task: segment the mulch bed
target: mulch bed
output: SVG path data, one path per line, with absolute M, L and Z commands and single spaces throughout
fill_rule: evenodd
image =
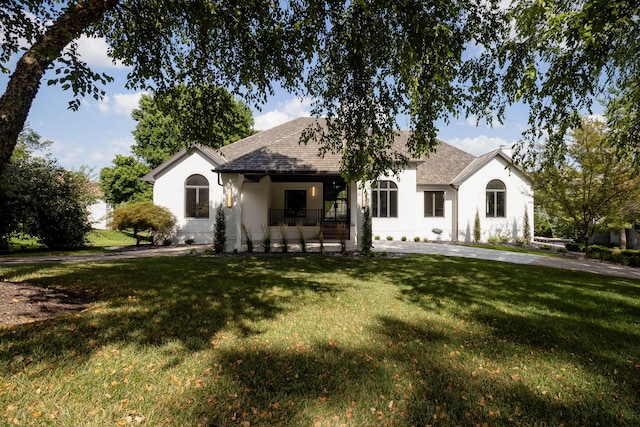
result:
M 97 300 L 95 296 L 85 295 L 53 288 L 40 287 L 26 283 L 20 283 L 0 281 L 0 327 L 9 327 L 22 324 L 49 319 L 62 315 L 66 315 L 76 313 L 86 309 Z

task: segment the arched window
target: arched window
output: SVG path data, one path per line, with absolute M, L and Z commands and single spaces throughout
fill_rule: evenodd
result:
M 506 186 L 501 180 L 491 180 L 486 187 L 486 217 L 506 217 Z
M 207 179 L 203 175 L 195 174 L 197 175 L 192 175 L 186 180 L 185 187 L 185 217 L 190 218 L 209 218 L 209 184 Z
M 372 217 L 398 217 L 398 189 L 396 184 L 391 181 L 378 181 L 372 190 Z

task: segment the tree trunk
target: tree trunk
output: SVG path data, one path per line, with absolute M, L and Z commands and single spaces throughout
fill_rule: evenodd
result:
M 9 81 L 5 92 L 0 99 L 0 174 L 3 172 L 10 159 L 16 145 L 17 139 L 24 126 L 33 101 L 39 89 L 42 77 L 47 69 L 61 54 L 64 48 L 72 41 L 79 37 L 89 25 L 99 22 L 107 11 L 118 4 L 120 0 L 84 0 L 75 5 L 70 7 L 61 15 L 57 19 L 20 59 Z
M 620 239 L 619 245 L 620 249 L 626 249 L 627 247 L 627 242 L 626 229 L 623 227 L 622 226 L 619 230 L 619 241 Z

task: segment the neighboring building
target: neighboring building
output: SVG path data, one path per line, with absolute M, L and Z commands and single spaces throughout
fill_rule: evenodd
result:
M 98 183 L 92 183 L 91 187 L 91 191 L 95 194 L 96 198 L 95 202 L 88 207 L 89 213 L 89 220 L 93 229 L 98 229 L 102 230 L 109 229 L 109 219 L 114 208 L 104 200 L 104 194 L 100 189 Z
M 323 158 L 317 157 L 318 147 L 313 141 L 306 145 L 298 143 L 302 131 L 318 119 L 300 118 L 215 150 L 204 147 L 182 150 L 142 178 L 154 183 L 154 203 L 169 208 L 178 218 L 177 242 L 193 239 L 198 243 L 211 243 L 216 204 L 222 203 L 226 211 L 228 249 L 242 250 L 242 232 L 245 228 L 256 242 L 262 240 L 264 228 L 271 227 L 273 240 L 277 240 L 279 224 L 286 224 L 291 240 L 296 239 L 300 229 L 310 239 L 316 238 L 319 228 L 327 240 L 338 239 L 340 233 L 344 233 L 350 247 L 356 247 L 362 223 L 362 205 L 371 205 L 373 235 L 385 239 L 388 235 L 397 240 L 403 237 L 471 241 L 476 211 L 481 219 L 482 241 L 494 236 L 507 236 L 511 239 L 521 236 L 525 209 L 533 231 L 533 191 L 530 181 L 520 168 L 510 165 L 510 156 L 502 150 L 495 150 L 480 157 L 476 157 L 443 142 L 427 157 L 412 160 L 399 175 L 382 177 L 375 183 L 345 182 L 339 173 L 340 154 L 327 153 Z M 396 141 L 396 148 L 403 151 L 410 132 L 400 132 Z

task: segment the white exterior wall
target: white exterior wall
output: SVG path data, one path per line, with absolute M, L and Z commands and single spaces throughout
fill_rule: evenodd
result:
M 423 212 L 423 200 L 416 197 L 416 171 L 415 167 L 410 167 L 410 169 L 404 170 L 397 176 L 392 176 L 380 177 L 379 181 L 389 180 L 395 183 L 398 188 L 398 217 L 380 218 L 372 217 L 372 233 L 374 237 L 378 236 L 382 239 L 386 239 L 389 235 L 395 240 L 400 240 L 402 236 L 411 239 L 418 228 L 418 223 L 417 212 Z M 372 190 L 369 186 L 369 204 L 371 205 Z
M 153 195 L 153 203 L 167 208 L 177 217 L 177 225 L 174 243 L 183 243 L 188 239 L 194 239 L 195 243 L 211 243 L 213 239 L 212 228 L 215 218 L 215 207 L 217 203 L 223 202 L 223 192 L 222 187 L 218 185 L 218 174 L 211 171 L 216 167 L 196 150 L 190 155 L 184 158 L 157 178 L 154 184 Z M 209 218 L 185 218 L 185 183 L 188 177 L 194 174 L 203 175 L 209 182 L 209 199 L 210 203 Z
M 415 196 L 419 206 L 419 210 L 416 215 L 417 216 L 415 233 L 407 238 L 412 240 L 414 236 L 422 239 L 451 241 L 455 239 L 453 228 L 454 218 L 454 207 L 456 192 L 451 186 L 420 186 Z M 424 217 L 424 191 L 444 191 L 444 217 Z M 442 229 L 440 236 L 432 231 L 434 229 Z
M 520 172 L 514 169 L 510 170 L 506 168 L 507 162 L 497 156 L 484 167 L 461 184 L 458 193 L 458 214 L 459 218 L 458 227 L 459 231 L 458 240 L 469 242 L 473 240 L 473 230 L 476 210 L 479 214 L 481 226 L 481 240 L 486 241 L 489 237 L 503 235 L 509 236 L 511 240 L 523 235 L 523 221 L 525 206 L 528 211 L 530 229 L 532 236 L 534 231 L 533 200 L 532 190 L 529 183 Z M 486 218 L 486 186 L 493 179 L 500 179 L 506 185 L 506 209 L 504 218 Z

